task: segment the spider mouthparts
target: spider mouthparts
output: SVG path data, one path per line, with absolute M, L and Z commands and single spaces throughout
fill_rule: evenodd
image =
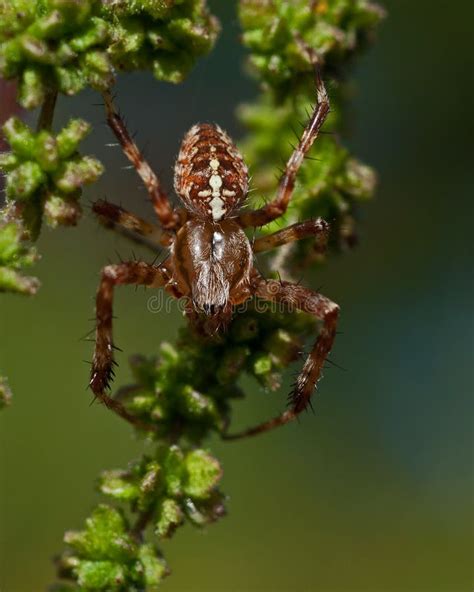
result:
M 218 307 L 214 304 L 204 304 L 203 306 L 203 310 L 206 315 L 211 316 L 212 316 L 217 313 L 220 307 Z

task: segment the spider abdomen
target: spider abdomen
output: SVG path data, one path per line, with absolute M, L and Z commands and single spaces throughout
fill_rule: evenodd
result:
M 220 127 L 209 124 L 197 124 L 191 128 L 184 137 L 175 167 L 175 190 L 188 210 L 192 211 L 198 217 L 218 221 L 227 217 L 240 208 L 248 192 L 248 170 L 240 153 L 230 138 Z

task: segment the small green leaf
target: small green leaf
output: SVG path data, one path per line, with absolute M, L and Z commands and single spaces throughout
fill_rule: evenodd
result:
M 272 362 L 270 356 L 266 354 L 262 354 L 255 359 L 253 363 L 253 370 L 256 376 L 261 376 L 267 374 L 271 371 L 272 367 Z
M 58 134 L 56 139 L 59 155 L 61 159 L 66 159 L 71 157 L 77 150 L 80 143 L 91 131 L 91 127 L 89 123 L 81 119 L 71 119 L 68 123 Z
M 21 48 L 25 56 L 35 63 L 44 64 L 53 64 L 55 60 L 53 53 L 49 51 L 48 44 L 44 41 L 28 34 L 24 34 L 19 39 Z
M 58 148 L 56 138 L 54 138 L 52 134 L 46 131 L 41 131 L 35 138 L 36 142 L 34 153 L 34 157 L 36 161 L 40 166 L 44 172 L 52 172 L 58 167 L 59 159 Z
M 196 419 L 203 418 L 217 419 L 217 413 L 214 401 L 210 398 L 200 393 L 189 385 L 182 388 L 180 395 L 182 403 L 183 414 L 187 417 Z
M 140 482 L 140 490 L 143 495 L 147 496 L 155 492 L 158 486 L 162 469 L 157 461 L 152 461 L 147 464 L 145 468 L 145 472 Z
M 126 583 L 127 579 L 126 568 L 118 563 L 110 561 L 92 561 L 84 560 L 79 563 L 78 567 L 74 570 L 77 576 L 79 585 L 89 590 L 99 590 L 106 591 L 121 590 Z
M 167 493 L 172 497 L 180 496 L 182 492 L 182 482 L 184 475 L 184 455 L 178 446 L 173 445 L 165 453 L 162 464 Z
M 193 500 L 190 498 L 185 499 L 184 504 L 185 512 L 188 519 L 194 524 L 199 527 L 205 526 L 212 523 L 225 516 L 226 512 L 224 504 L 224 495 L 215 489 L 206 500 Z
M 0 153 L 0 170 L 3 172 L 10 172 L 18 166 L 20 162 L 17 156 L 11 152 Z
M 90 20 L 90 25 L 79 35 L 75 37 L 70 41 L 70 45 L 73 50 L 77 52 L 84 52 L 93 46 L 98 45 L 104 42 L 108 39 L 109 31 L 107 23 L 103 19 L 96 17 L 92 17 Z
M 117 500 L 130 502 L 139 498 L 140 490 L 138 485 L 127 472 L 118 470 L 111 470 L 102 472 L 99 483 L 99 488 L 101 492 Z
M 95 182 L 103 172 L 103 166 L 96 158 L 85 156 L 87 157 L 76 158 L 65 162 L 53 177 L 55 183 L 58 188 L 65 193 L 74 193 L 84 185 Z
M 164 538 L 169 538 L 183 521 L 183 512 L 178 502 L 173 499 L 165 499 L 161 501 L 157 515 L 156 526 L 155 531 L 158 536 Z
M 44 214 L 46 222 L 51 228 L 56 228 L 60 225 L 65 226 L 76 226 L 82 214 L 82 208 L 76 197 L 71 197 L 58 194 L 48 194 L 44 203 Z
M 139 547 L 138 556 L 143 568 L 143 577 L 145 586 L 150 587 L 155 587 L 159 585 L 168 572 L 167 566 L 165 562 L 153 545 L 146 544 Z
M 46 175 L 38 163 L 31 161 L 26 161 L 20 165 L 7 176 L 6 189 L 6 194 L 9 199 L 15 199 L 22 200 L 27 199 L 32 196 L 47 179 Z
M 2 128 L 6 138 L 14 153 L 15 153 L 22 159 L 32 159 L 36 149 L 36 142 L 34 132 L 22 121 L 16 117 L 12 117 L 6 121 Z
M 29 32 L 34 36 L 43 39 L 53 39 L 59 37 L 64 29 L 65 19 L 61 12 L 57 10 L 54 10 L 44 16 L 36 19 L 36 20 L 29 28 Z
M 69 66 L 57 67 L 53 70 L 56 78 L 59 90 L 65 94 L 71 96 L 76 94 L 86 87 L 87 83 L 87 79 L 82 70 L 77 65 L 73 65 Z
M 64 539 L 66 543 L 83 557 L 90 558 L 96 560 L 127 561 L 132 560 L 136 553 L 136 546 L 127 533 L 127 524 L 122 514 L 112 507 L 102 504 L 97 507 L 86 521 L 86 530 L 81 532 L 70 531 L 66 533 Z
M 40 284 L 39 280 L 37 278 L 33 277 L 24 276 L 18 272 L 11 269 L 0 267 L 0 292 L 14 292 L 26 295 L 34 295 L 38 291 Z
M 198 449 L 188 453 L 185 459 L 186 477 L 184 485 L 184 493 L 192 498 L 201 499 L 208 497 L 219 481 L 222 476 L 222 469 L 218 461 L 208 453 L 206 451 Z
M 25 68 L 21 77 L 19 89 L 19 101 L 22 106 L 28 109 L 31 109 L 37 107 L 43 103 L 46 95 L 46 82 L 41 69 L 39 66 L 32 65 Z

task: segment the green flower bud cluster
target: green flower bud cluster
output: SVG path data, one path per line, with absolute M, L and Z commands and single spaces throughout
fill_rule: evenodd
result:
M 338 249 L 353 245 L 356 239 L 355 231 L 354 210 L 357 204 L 371 198 L 375 189 L 376 177 L 372 169 L 355 159 L 334 134 L 320 134 L 310 156 L 305 160 L 298 174 L 297 184 L 286 215 L 275 222 L 266 226 L 264 232 L 273 232 L 287 225 L 298 221 L 321 216 L 331 224 L 331 246 Z M 254 183 L 261 195 L 274 196 L 279 179 L 275 176 L 276 168 L 288 159 L 297 140 L 295 134 L 302 131 L 301 122 L 307 121 L 307 114 L 312 107 L 311 99 L 304 92 L 294 97 L 287 97 L 280 105 L 275 105 L 272 97 L 266 94 L 257 103 L 241 106 L 239 113 L 240 118 L 250 132 L 241 147 L 251 167 Z M 315 260 L 321 259 L 322 254 L 313 241 L 301 241 L 293 246 L 293 263 L 306 266 Z M 332 129 L 337 125 L 338 111 L 336 107 L 330 116 L 327 127 Z M 254 205 L 259 205 L 258 194 Z
M 182 329 L 177 345 L 162 344 L 159 360 L 136 357 L 131 360 L 132 371 L 136 380 L 136 384 L 123 388 L 117 395 L 130 413 L 140 419 L 156 426 L 158 438 L 165 438 L 172 434 L 183 435 L 188 441 L 199 443 L 212 431 L 223 432 L 230 421 L 230 403 L 244 394 L 236 384 L 243 372 L 253 376 L 263 387 L 274 390 L 280 386 L 280 371 L 298 358 L 304 336 L 315 331 L 314 321 L 303 313 L 287 314 L 251 309 L 236 316 L 228 331 L 221 334 L 214 340 L 204 341 L 187 328 Z
M 19 101 L 25 108 L 32 108 L 40 105 L 49 91 L 58 90 L 68 95 L 74 95 L 88 84 L 100 90 L 107 88 L 113 81 L 113 66 L 105 51 L 109 38 L 109 24 L 100 16 L 101 2 L 97 0 L 0 0 L 0 73 L 5 78 L 19 78 Z
M 337 68 L 346 63 L 349 56 L 361 47 L 365 41 L 371 38 L 376 27 L 384 15 L 384 11 L 377 5 L 363 0 L 240 0 L 240 19 L 244 31 L 243 42 L 251 51 L 250 62 L 261 78 L 273 86 L 293 80 L 300 75 L 314 72 L 311 58 L 306 48 L 310 46 L 329 69 Z
M 64 539 L 69 549 L 57 560 L 58 570 L 61 577 L 76 580 L 79 587 L 60 584 L 53 588 L 56 592 L 67 591 L 110 591 L 137 592 L 143 590 L 155 590 L 167 573 L 166 564 L 154 545 L 141 542 L 134 534 L 123 512 L 104 504 L 98 506 L 87 520 L 85 530 L 80 532 L 72 531 L 66 532 Z
M 257 77 L 264 82 L 262 95 L 258 102 L 240 107 L 239 116 L 250 132 L 241 145 L 251 169 L 257 197 L 263 195 L 269 200 L 275 193 L 279 181 L 274 172 L 281 169 L 282 158 L 285 163 L 302 133 L 302 123 L 307 122 L 315 101 L 314 60 L 318 60 L 326 84 L 331 77 L 339 77 L 350 56 L 360 50 L 373 35 L 385 12 L 381 8 L 364 0 L 253 0 L 240 0 L 240 15 L 244 43 L 251 49 L 250 62 Z M 330 246 L 337 250 L 354 244 L 357 240 L 355 217 L 358 203 L 371 198 L 377 181 L 374 172 L 351 155 L 340 143 L 335 135 L 323 133 L 329 129 L 333 132 L 340 128 L 342 119 L 341 98 L 344 89 L 339 85 L 336 92 L 330 92 L 332 112 L 310 155 L 308 155 L 298 174 L 296 188 L 283 223 L 289 224 L 309 218 L 321 216 L 331 224 Z M 285 253 L 285 263 L 292 268 L 305 267 L 324 258 L 320 246 L 308 241 L 302 241 L 291 246 Z M 276 223 L 268 225 L 263 232 L 272 232 L 280 228 L 281 220 Z
M 33 239 L 37 237 L 43 212 L 47 223 L 54 227 L 58 225 L 75 225 L 81 214 L 79 199 L 84 185 L 95 182 L 104 170 L 101 163 L 93 157 L 79 155 L 78 150 L 79 144 L 90 131 L 90 125 L 83 120 L 73 119 L 56 135 L 46 130 L 35 132 L 19 119 L 14 117 L 8 120 L 2 128 L 11 148 L 11 152 L 0 154 L 0 170 L 7 173 L 6 182 L 6 192 L 7 202 L 14 202 L 24 205 L 28 203 L 30 207 L 27 211 L 31 214 L 28 226 Z
M 99 505 L 86 522 L 86 529 L 81 532 L 66 532 L 64 539 L 68 548 L 58 561 L 58 569 L 60 577 L 76 580 L 80 590 L 113 591 L 155 590 L 169 570 L 154 544 L 143 543 L 143 532 L 148 524 L 158 539 L 169 538 L 186 519 L 196 526 L 203 526 L 212 522 L 224 515 L 224 495 L 216 488 L 222 476 L 221 465 L 209 453 L 201 449 L 192 449 L 185 452 L 176 445 L 160 445 L 154 458 L 147 456 L 129 466 L 127 470 L 104 471 L 99 482 L 99 490 L 115 501 L 129 505 L 131 512 L 137 514 L 136 526 L 132 526 L 121 511 L 107 505 Z M 54 590 L 79 590 L 61 585 Z
M 6 378 L 1 376 L 0 377 L 0 410 L 10 405 L 12 397 L 12 394 Z
M 186 519 L 195 525 L 200 526 L 213 522 L 224 515 L 224 496 L 216 487 L 222 476 L 222 470 L 219 462 L 203 449 L 191 449 L 186 452 L 176 445 L 160 445 L 155 458 L 144 457 L 139 461 L 131 464 L 126 471 L 118 470 L 107 471 L 102 474 L 99 484 L 99 488 L 101 492 L 119 502 L 130 503 L 133 511 L 149 513 L 155 534 L 161 538 L 169 538 Z
M 116 68 L 123 70 L 135 70 L 150 69 L 157 79 L 175 83 L 181 82 L 190 71 L 198 57 L 208 53 L 215 43 L 219 30 L 219 22 L 207 10 L 205 0 L 104 0 L 103 13 L 110 22 L 110 31 L 111 41 L 107 52 Z
M 188 72 L 198 57 L 211 49 L 218 32 L 218 23 L 206 10 L 205 0 L 0 0 L 0 75 L 6 78 L 17 78 L 19 82 L 19 101 L 25 108 L 40 106 L 48 92 L 57 90 L 67 95 L 74 95 L 88 85 L 98 90 L 104 90 L 113 84 L 115 70 L 151 69 L 158 79 L 179 83 Z
M 39 258 L 35 249 L 27 245 L 23 238 L 21 230 L 16 223 L 4 221 L 0 223 L 0 292 L 14 292 L 22 294 L 32 295 L 36 293 L 39 287 L 39 282 L 36 278 L 23 276 L 20 269 L 30 266 Z M 0 381 L 0 392 L 2 387 Z

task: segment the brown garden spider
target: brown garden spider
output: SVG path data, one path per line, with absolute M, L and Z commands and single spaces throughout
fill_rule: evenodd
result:
M 245 228 L 263 226 L 284 214 L 294 191 L 297 173 L 329 112 L 329 100 L 323 82 L 318 71 L 316 77 L 317 103 L 299 142 L 287 163 L 274 200 L 257 210 L 241 211 L 248 193 L 248 169 L 233 142 L 219 127 L 208 124 L 196 124 L 184 137 L 175 167 L 174 188 L 184 207 L 176 209 L 172 206 L 158 179 L 130 136 L 108 93 L 104 94 L 108 122 L 128 158 L 136 169 L 147 189 L 160 224 L 160 243 L 169 248 L 169 255 L 161 265 L 130 261 L 104 267 L 96 299 L 96 339 L 89 386 L 97 397 L 123 417 L 136 425 L 140 423 L 117 401 L 106 393 L 113 375 L 114 349 L 112 334 L 112 309 L 114 288 L 119 285 L 131 284 L 166 289 L 173 297 L 185 299 L 185 312 L 190 321 L 204 333 L 209 334 L 224 329 L 231 319 L 233 308 L 254 296 L 263 300 L 288 304 L 323 320 L 323 326 L 296 382 L 291 398 L 291 408 L 277 417 L 239 434 L 227 438 L 254 435 L 289 422 L 307 407 L 335 337 L 339 307 L 326 297 L 294 283 L 264 279 L 254 265 L 254 255 L 306 237 L 327 238 L 329 226 L 322 218 L 294 224 L 270 235 L 258 238 L 252 244 L 244 232 Z M 157 232 L 157 228 L 118 206 L 100 200 L 93 205 L 93 209 L 105 225 L 126 229 L 145 237 L 152 237 Z

